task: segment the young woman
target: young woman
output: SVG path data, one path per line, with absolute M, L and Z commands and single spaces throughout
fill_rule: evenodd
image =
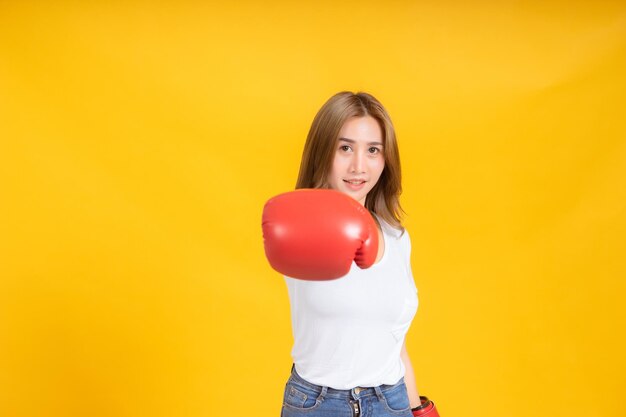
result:
M 339 279 L 323 281 L 308 281 L 284 276 L 289 293 L 294 344 L 291 353 L 294 363 L 285 388 L 281 417 L 367 417 L 388 416 L 413 417 L 412 409 L 422 405 L 409 355 L 406 348 L 405 337 L 418 307 L 417 289 L 412 276 L 410 261 L 411 244 L 408 232 L 403 228 L 399 198 L 402 190 L 400 162 L 394 127 L 386 110 L 376 98 L 366 93 L 340 92 L 329 99 L 315 116 L 305 144 L 296 188 L 333 189 L 352 197 L 370 212 L 378 227 L 378 248 L 375 264 L 363 270 L 352 264 L 349 273 Z

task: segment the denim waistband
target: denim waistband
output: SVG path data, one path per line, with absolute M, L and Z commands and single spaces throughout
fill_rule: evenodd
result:
M 315 391 L 325 397 L 329 397 L 341 399 L 357 399 L 368 396 L 377 396 L 381 401 L 384 397 L 382 393 L 398 386 L 405 382 L 403 376 L 396 384 L 390 385 L 383 384 L 375 387 L 356 387 L 351 389 L 343 390 L 336 389 L 329 387 L 317 385 L 304 380 L 297 372 L 295 368 L 295 364 L 293 364 L 291 370 L 291 375 L 289 379 L 294 382 Z

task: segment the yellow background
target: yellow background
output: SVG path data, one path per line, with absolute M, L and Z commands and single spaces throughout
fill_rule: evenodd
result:
M 259 223 L 265 200 L 294 186 L 305 137 L 316 111 L 332 94 L 344 90 L 373 92 L 388 108 L 397 129 L 404 173 L 402 201 L 413 243 L 412 262 L 421 307 L 406 338 L 421 394 L 434 398 L 442 416 L 624 416 L 626 299 L 626 5 L 620 2 L 456 2 L 241 2 L 237 5 L 191 2 L 1 1 L 0 6 L 0 412 L 3 417 L 59 416 L 120 417 L 278 416 L 291 362 L 292 337 L 285 281 L 265 261 Z

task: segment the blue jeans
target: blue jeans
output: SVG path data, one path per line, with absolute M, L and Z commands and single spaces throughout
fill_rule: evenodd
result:
M 402 417 L 413 417 L 406 388 L 403 377 L 395 385 L 384 385 L 364 388 L 358 387 L 347 390 L 339 390 L 328 387 L 313 384 L 301 378 L 293 367 L 285 388 L 281 417 Z

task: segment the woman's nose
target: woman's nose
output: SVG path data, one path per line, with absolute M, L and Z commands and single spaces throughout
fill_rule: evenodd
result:
M 352 157 L 351 159 L 350 172 L 355 173 L 361 173 L 365 171 L 363 171 L 364 165 L 363 156 L 356 152 L 355 152 Z

